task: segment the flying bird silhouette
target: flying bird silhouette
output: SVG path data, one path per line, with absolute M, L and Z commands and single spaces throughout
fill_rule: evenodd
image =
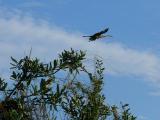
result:
M 101 38 L 108 37 L 113 37 L 110 35 L 104 35 L 104 33 L 105 33 L 110 29 L 108 28 L 105 29 L 92 35 L 88 36 L 82 36 L 85 37 L 89 37 L 89 41 L 94 41 Z

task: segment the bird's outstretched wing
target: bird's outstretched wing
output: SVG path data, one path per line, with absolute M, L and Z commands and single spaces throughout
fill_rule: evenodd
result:
M 108 28 L 105 29 L 92 35 L 84 36 L 81 37 L 87 37 L 98 36 L 105 33 L 110 29 Z
M 110 29 L 108 28 L 105 29 L 97 33 L 94 34 L 99 34 L 100 35 L 105 33 Z

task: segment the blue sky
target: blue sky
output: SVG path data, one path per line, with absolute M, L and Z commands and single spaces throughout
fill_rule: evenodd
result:
M 160 104 L 160 78 L 159 74 L 160 68 L 160 44 L 160 28 L 159 30 L 160 13 L 159 0 L 133 0 L 135 1 L 123 0 L 120 1 L 112 0 L 48 0 L 0 0 L 0 61 L 1 65 L 0 70 L 0 75 L 5 76 L 6 72 L 9 67 L 10 55 L 18 58 L 26 55 L 31 47 L 33 48 L 33 55 L 38 57 L 45 61 L 49 61 L 64 49 L 67 49 L 71 47 L 78 49 L 83 49 L 88 51 L 88 58 L 92 58 L 96 55 L 102 56 L 106 69 L 104 91 L 108 102 L 112 104 L 119 104 L 120 102 L 129 103 L 134 113 L 138 116 L 138 120 L 158 120 L 160 112 L 159 108 Z M 106 27 L 110 27 L 109 33 L 114 37 L 109 39 L 103 39 L 100 41 L 89 43 L 88 40 L 81 37 L 83 35 L 87 35 L 101 30 Z

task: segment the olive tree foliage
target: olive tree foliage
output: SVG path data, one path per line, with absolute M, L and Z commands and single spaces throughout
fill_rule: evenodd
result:
M 108 105 L 105 100 L 105 96 L 102 94 L 103 80 L 103 73 L 104 69 L 102 60 L 97 59 L 95 66 L 96 72 L 94 73 L 89 72 L 83 62 L 85 59 L 86 53 L 83 51 L 78 51 L 71 49 L 69 50 L 65 50 L 60 54 L 58 58 L 48 63 L 41 62 L 38 58 L 31 58 L 30 55 L 18 60 L 12 57 L 11 58 L 11 67 L 12 73 L 9 80 L 5 80 L 0 77 L 0 93 L 1 97 L 0 106 L 0 119 L 5 120 L 54 120 L 58 119 L 63 120 L 104 120 L 112 118 L 114 120 L 135 120 L 136 118 L 130 112 L 128 105 L 123 105 L 121 112 L 115 105 L 113 106 Z M 79 75 L 87 76 L 82 80 L 79 79 Z

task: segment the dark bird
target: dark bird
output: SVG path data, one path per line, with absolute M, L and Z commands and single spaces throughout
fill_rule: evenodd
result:
M 110 29 L 108 28 L 105 29 L 92 35 L 88 36 L 82 36 L 85 37 L 89 37 L 89 41 L 94 41 L 101 38 L 108 37 L 113 37 L 110 35 L 104 35 L 104 33 L 105 33 Z

